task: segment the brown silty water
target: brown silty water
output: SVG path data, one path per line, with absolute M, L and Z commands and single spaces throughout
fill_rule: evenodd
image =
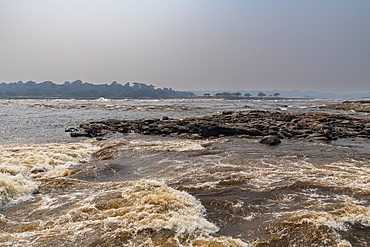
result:
M 239 137 L 198 140 L 129 134 L 114 134 L 101 141 L 84 139 L 60 142 L 24 143 L 2 144 L 1 158 L 2 208 L 0 212 L 0 246 L 315 246 L 370 246 L 369 178 L 370 168 L 369 156 L 370 152 L 369 139 L 343 139 L 329 142 L 286 139 L 277 147 L 260 144 L 257 139 L 248 139 Z

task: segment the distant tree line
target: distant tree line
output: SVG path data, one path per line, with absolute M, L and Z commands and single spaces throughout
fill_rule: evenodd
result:
M 241 98 L 242 94 L 239 92 L 233 93 L 227 92 L 224 92 L 220 93 L 216 93 L 214 97 L 219 98 L 234 99 Z M 259 97 L 263 97 L 267 95 L 266 94 L 262 92 L 260 92 L 256 95 Z M 245 93 L 244 96 L 245 98 L 249 98 L 253 96 L 249 93 Z M 270 97 L 275 96 L 273 97 L 277 97 L 281 94 L 279 93 L 275 93 L 272 95 L 270 95 Z M 207 97 L 213 97 L 208 93 L 206 93 L 202 96 Z
M 172 98 L 195 97 L 195 93 L 184 91 L 176 91 L 171 88 L 155 88 L 155 86 L 142 83 L 135 82 L 131 84 L 128 82 L 123 85 L 114 81 L 110 84 L 101 84 L 83 83 L 80 79 L 72 82 L 67 81 L 62 84 L 56 84 L 50 81 L 46 81 L 41 83 L 37 83 L 33 81 L 29 81 L 25 83 L 21 81 L 12 83 L 0 83 L 0 98 L 74 98 L 95 99 L 100 97 L 117 99 L 122 98 Z

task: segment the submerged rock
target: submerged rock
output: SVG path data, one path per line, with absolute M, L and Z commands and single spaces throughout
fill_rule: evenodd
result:
M 259 142 L 263 144 L 273 145 L 277 145 L 281 143 L 280 139 L 276 138 L 278 137 L 272 136 L 267 136 L 263 138 L 259 141 Z
M 87 133 L 83 132 L 71 132 L 70 135 L 72 137 L 89 137 L 91 136 Z
M 334 135 L 333 135 L 332 131 L 328 130 L 330 129 L 325 129 L 324 132 L 325 137 L 329 140 L 331 140 L 335 139 Z

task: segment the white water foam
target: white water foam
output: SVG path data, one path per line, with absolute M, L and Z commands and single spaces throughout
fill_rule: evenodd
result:
M 118 148 L 122 151 L 127 150 L 132 150 L 144 152 L 145 151 L 189 151 L 200 150 L 204 149 L 204 145 L 209 145 L 210 141 L 198 140 L 181 140 L 177 139 L 167 140 L 135 140 L 115 139 L 114 141 L 110 140 L 100 143 L 101 150 L 109 149 L 113 147 Z
M 62 176 L 69 175 L 68 167 L 81 162 L 87 162 L 90 158 L 92 153 L 98 149 L 90 143 L 45 143 L 43 144 L 22 144 L 0 145 L 0 206 L 10 202 L 12 203 L 30 198 L 32 193 L 37 192 L 37 183 L 34 178 L 40 178 Z
M 24 229 L 15 233 L 8 231 L 0 234 L 0 240 L 7 246 L 11 246 L 16 243 L 32 246 L 43 245 L 51 245 L 61 238 L 70 245 L 80 245 L 87 242 L 81 240 L 91 241 L 103 241 L 108 246 L 116 246 L 118 242 L 120 246 L 195 246 L 249 246 L 241 241 L 227 237 L 214 237 L 210 235 L 218 231 L 218 227 L 205 219 L 205 210 L 199 201 L 188 193 L 176 190 L 154 180 L 142 180 L 131 182 L 109 183 L 93 183 L 72 180 L 65 178 L 57 178 L 52 181 L 62 183 L 67 182 L 75 189 L 64 195 L 58 195 L 54 198 L 43 197 L 41 202 L 29 213 L 36 216 L 33 222 L 12 222 L 3 217 L 1 221 L 12 227 Z M 36 217 L 49 212 L 53 212 L 46 217 Z

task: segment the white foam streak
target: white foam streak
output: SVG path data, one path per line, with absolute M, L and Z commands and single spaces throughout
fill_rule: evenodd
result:
M 180 152 L 185 151 L 189 151 L 200 150 L 204 149 L 203 145 L 207 145 L 211 142 L 202 140 L 181 140 L 177 139 L 156 141 L 152 140 L 132 140 L 116 139 L 112 141 L 102 142 L 101 145 L 101 149 L 108 149 L 112 147 L 117 147 L 120 151 L 131 150 L 143 152 L 148 151 L 167 151 L 171 152 L 176 151 Z
M 252 190 L 253 188 L 259 191 L 269 191 L 285 187 L 294 186 L 294 184 L 306 183 L 335 188 L 350 189 L 359 193 L 370 193 L 370 163 L 360 161 L 344 162 L 337 162 L 326 164 L 315 164 L 302 160 L 298 162 L 293 162 L 288 160 L 278 163 L 266 163 L 262 160 L 255 162 L 244 164 L 222 164 L 223 160 L 194 164 L 190 167 L 184 168 L 184 173 L 177 177 L 190 177 L 200 181 L 196 184 L 192 184 L 191 187 L 196 188 L 206 187 L 208 186 L 212 187 L 220 183 L 233 180 L 248 184 Z M 213 182 L 206 182 L 205 180 L 216 180 Z M 212 169 L 212 172 L 207 171 Z
M 367 207 L 350 203 L 345 203 L 338 205 L 338 210 L 324 212 L 326 211 L 299 210 L 291 212 L 276 213 L 273 217 L 281 217 L 298 218 L 298 223 L 301 224 L 305 223 L 309 223 L 317 225 L 325 225 L 336 229 L 343 230 L 347 230 L 348 224 L 354 224 L 358 223 L 364 226 L 370 227 L 370 209 Z

